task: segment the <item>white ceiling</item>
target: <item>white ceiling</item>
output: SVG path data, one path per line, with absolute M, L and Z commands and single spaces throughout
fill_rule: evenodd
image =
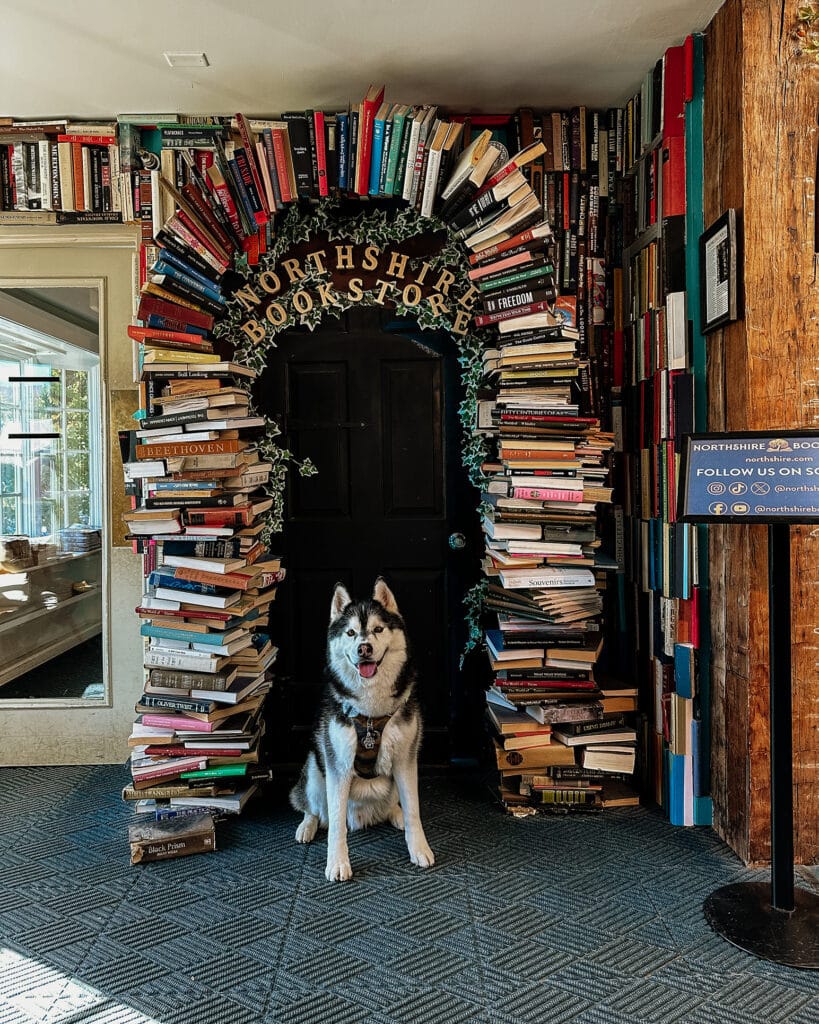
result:
M 580 104 L 602 107 L 621 103 L 637 90 L 642 76 L 669 45 L 680 43 L 688 33 L 705 28 L 722 0 L 335 0 L 28 0 L 16 3 L 5 0 L 0 37 L 0 114 L 36 118 L 61 115 L 90 118 L 125 112 L 245 113 L 258 115 L 309 107 L 333 108 L 360 99 L 370 82 L 387 84 L 387 98 L 407 102 L 432 102 L 463 111 L 505 112 L 523 104 L 555 109 Z M 172 71 L 162 54 L 168 51 L 206 52 L 211 67 Z

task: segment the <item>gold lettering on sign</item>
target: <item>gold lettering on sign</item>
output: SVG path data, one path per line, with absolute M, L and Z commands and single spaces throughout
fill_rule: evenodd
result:
M 471 284 L 465 293 L 457 300 L 459 305 L 463 306 L 465 309 L 470 310 L 476 301 L 480 296 L 480 290 L 473 284 Z
M 458 309 L 456 313 L 454 322 L 452 326 L 452 332 L 459 335 L 463 335 L 467 333 L 470 318 L 470 314 L 464 310 Z
M 291 258 L 282 261 L 282 266 L 287 273 L 291 283 L 293 283 L 297 280 L 302 279 L 306 276 L 300 267 L 300 261 L 296 258 Z
M 287 313 L 283 306 L 277 302 L 271 302 L 267 307 L 265 311 L 266 319 L 275 327 L 283 326 L 287 320 Z
M 427 273 L 432 269 L 429 263 L 425 262 L 422 265 L 421 273 L 416 277 L 416 282 L 420 285 L 424 283 Z
M 314 307 L 313 299 L 309 292 L 301 288 L 293 294 L 292 299 L 293 306 L 296 311 L 301 314 L 309 313 Z
M 332 285 L 328 282 L 323 282 L 318 284 L 318 296 L 322 304 L 323 308 L 336 304 L 336 297 L 331 292 Z
M 256 319 L 246 321 L 240 328 L 251 340 L 257 344 L 263 340 L 266 334 L 265 329 Z
M 442 270 L 440 274 L 437 282 L 434 287 L 436 291 L 448 295 L 450 286 L 455 280 L 455 275 L 447 270 Z
M 321 258 L 326 257 L 326 250 L 317 250 L 307 254 L 306 259 L 312 259 L 319 272 L 323 274 L 326 273 L 326 268 Z
M 387 275 L 400 278 L 404 278 L 409 259 L 409 255 L 391 252 L 389 265 L 386 271 Z
M 394 287 L 394 282 L 389 281 L 385 281 L 378 279 L 375 283 L 380 286 L 375 298 L 375 302 L 380 305 L 384 305 L 386 292 Z
M 449 311 L 444 296 L 438 293 L 434 293 L 428 297 L 427 301 L 428 301 L 430 308 L 434 315 L 438 316 L 446 314 Z
M 402 303 L 408 307 L 414 307 L 420 302 L 422 295 L 421 289 L 417 284 L 411 283 L 404 287 L 402 294 Z
M 235 292 L 235 298 L 239 300 L 245 310 L 252 311 L 254 307 L 260 304 L 261 299 L 249 284 Z
M 259 275 L 259 284 L 265 292 L 272 295 L 278 293 L 281 289 L 281 282 L 279 276 L 272 271 L 266 270 Z
M 344 270 L 354 270 L 353 257 L 353 245 L 336 245 L 336 270 Z
M 374 245 L 368 245 L 365 249 L 361 265 L 362 269 L 372 271 L 376 269 L 378 265 L 378 256 L 381 252 L 380 248 Z
M 363 280 L 360 278 L 351 278 L 348 284 L 349 297 L 352 302 L 360 302 L 363 296 Z

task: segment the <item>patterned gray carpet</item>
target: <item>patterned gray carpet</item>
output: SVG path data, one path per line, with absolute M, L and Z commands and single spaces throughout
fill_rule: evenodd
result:
M 117 799 L 125 773 L 119 768 L 61 768 L 57 769 L 0 769 L 0 1024 L 478 1024 L 574 1022 L 586 1024 L 815 1024 L 819 1019 L 819 976 L 756 961 L 711 933 L 700 914 L 703 897 L 723 883 L 763 875 L 745 870 L 708 830 L 673 830 L 655 812 L 629 809 L 600 816 L 516 821 L 499 815 L 476 784 L 432 776 L 422 780 L 422 803 L 428 836 L 439 861 L 426 873 L 409 865 L 401 835 L 386 826 L 350 837 L 354 881 L 333 885 L 323 880 L 324 841 L 303 848 L 292 841 L 297 817 L 273 795 L 237 822 L 219 825 L 220 852 L 130 868 L 125 837 L 129 812 Z

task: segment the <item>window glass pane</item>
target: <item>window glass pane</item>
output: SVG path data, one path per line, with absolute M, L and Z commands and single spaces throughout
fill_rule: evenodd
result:
M 88 373 L 84 371 L 66 370 L 64 374 L 64 382 L 65 404 L 70 407 L 87 408 L 89 399 L 88 390 Z
M 56 455 L 44 455 L 39 457 L 39 472 L 40 490 L 43 496 L 55 496 L 63 489 L 62 470 L 62 459 Z
M 69 454 L 67 458 L 67 489 L 72 491 L 79 490 L 88 490 L 90 486 L 90 475 L 89 456 L 87 452 L 80 453 Z
M 11 535 L 19 532 L 19 500 L 16 498 L 0 498 L 0 523 L 2 526 L 2 533 L 5 535 Z
M 90 509 L 90 494 L 86 492 L 82 494 L 70 494 L 68 497 L 68 525 L 89 525 Z
M 78 450 L 87 451 L 89 447 L 88 425 L 89 419 L 87 412 L 69 411 L 66 416 L 66 428 L 65 448 L 69 450 Z
M 0 360 L 0 404 L 19 404 L 20 398 L 20 385 L 16 383 L 10 383 L 8 379 L 11 376 L 19 376 L 21 372 L 19 363 L 7 360 Z
M 0 493 L 5 493 L 19 491 L 19 484 L 17 472 L 17 467 L 13 456 L 6 456 L 0 452 Z
M 26 385 L 31 397 L 33 416 L 45 415 L 49 410 L 58 410 L 61 404 L 62 388 L 61 381 L 57 378 L 52 382 Z

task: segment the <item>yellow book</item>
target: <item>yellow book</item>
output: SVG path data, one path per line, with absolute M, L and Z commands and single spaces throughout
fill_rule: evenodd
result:
M 200 352 L 189 350 L 151 348 L 143 352 L 143 365 L 149 365 L 155 363 L 206 364 L 219 363 L 221 358 L 217 353 Z

